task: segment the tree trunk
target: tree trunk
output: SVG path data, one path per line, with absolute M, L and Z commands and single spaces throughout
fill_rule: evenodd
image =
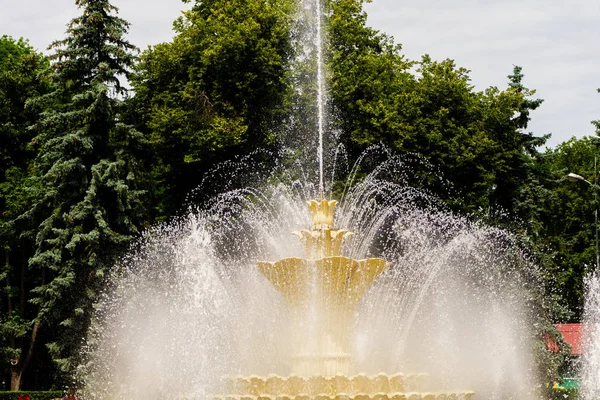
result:
M 11 366 L 11 390 L 15 391 L 20 390 L 22 378 L 22 376 L 30 362 L 33 356 L 37 335 L 39 330 L 40 324 L 39 322 L 35 322 L 32 330 L 30 344 L 29 342 L 29 347 L 24 359 L 21 355 L 18 360 L 14 360 L 15 364 Z
M 11 366 L 11 377 L 10 390 L 13 391 L 19 391 L 21 386 L 21 377 L 22 379 L 23 368 L 19 365 L 20 363 L 16 364 L 18 365 Z

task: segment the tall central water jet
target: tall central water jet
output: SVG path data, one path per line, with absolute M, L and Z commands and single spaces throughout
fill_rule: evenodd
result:
M 317 77 L 318 89 L 317 93 L 318 113 L 318 127 L 319 145 L 318 149 L 319 169 L 319 192 L 321 197 L 324 197 L 324 184 L 323 149 L 324 145 L 323 141 L 324 129 L 324 86 L 323 63 L 323 59 L 322 50 L 323 46 L 322 37 L 321 4 L 320 0 L 316 0 L 316 25 L 317 67 Z

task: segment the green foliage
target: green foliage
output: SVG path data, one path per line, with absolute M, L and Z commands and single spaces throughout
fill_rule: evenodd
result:
M 572 139 L 546 151 L 538 160 L 539 180 L 531 183 L 529 203 L 536 207 L 532 220 L 536 221 L 537 226 L 532 234 L 532 242 L 540 256 L 544 271 L 556 292 L 560 294 L 569 309 L 560 322 L 579 321 L 581 315 L 583 302 L 583 277 L 595 266 L 596 260 L 594 215 L 598 202 L 593 186 L 580 181 L 572 181 L 566 178 L 569 173 L 576 173 L 594 183 L 594 160 L 598 156 L 599 144 L 597 137 L 586 137 L 579 139 Z
M 0 400 L 16 400 L 22 395 L 27 395 L 31 397 L 31 400 L 50 400 L 58 398 L 62 398 L 64 392 L 60 391 L 0 391 Z
M 367 16 L 362 10 L 362 0 L 331 0 L 333 12 L 329 22 L 331 37 L 331 67 L 333 71 L 331 90 L 334 103 L 340 117 L 338 123 L 349 136 L 344 139 L 355 159 L 368 145 L 382 143 L 398 153 L 413 153 L 424 156 L 434 165 L 439 166 L 443 177 L 453 183 L 454 191 L 448 194 L 443 187 L 433 187 L 438 195 L 462 210 L 485 215 L 495 211 L 516 212 L 520 188 L 527 180 L 531 164 L 530 156 L 545 140 L 525 132 L 530 112 L 541 104 L 541 100 L 530 99 L 536 92 L 523 87 L 521 67 L 515 67 L 507 89 L 503 91 L 493 87 L 478 93 L 470 83 L 469 71 L 457 67 L 452 60 L 434 61 L 426 54 L 419 63 L 408 61 L 400 54 L 400 48 L 389 38 L 365 26 Z M 440 177 L 430 176 L 430 184 Z M 416 66 L 416 74 L 410 70 Z
M 15 40 L 7 36 L 1 36 L 0 41 L 0 141 L 1 145 L 0 150 L 0 232 L 1 242 L 6 246 L 10 243 L 7 234 L 11 227 L 6 224 L 23 210 L 26 196 L 23 192 L 23 182 L 27 174 L 27 169 L 33 157 L 31 150 L 27 145 L 35 133 L 26 128 L 36 120 L 38 109 L 26 106 L 26 100 L 33 96 L 37 96 L 46 92 L 48 84 L 46 77 L 40 74 L 48 65 L 48 60 L 42 55 L 34 51 L 32 47 L 23 39 Z
M 36 316 L 36 312 L 27 302 L 27 291 L 41 281 L 40 277 L 27 274 L 27 258 L 32 242 L 23 227 L 14 220 L 29 208 L 35 200 L 34 190 L 36 186 L 30 175 L 35 152 L 27 145 L 36 132 L 27 128 L 37 119 L 38 108 L 27 106 L 26 101 L 29 97 L 42 95 L 48 91 L 49 81 L 43 72 L 49 65 L 48 60 L 42 55 L 34 51 L 24 39 L 15 40 L 3 35 L 0 39 L 0 144 L 0 227 L 0 278 L 3 283 L 0 292 L 3 301 L 0 302 L 0 366 L 4 372 L 9 370 L 17 372 L 26 366 L 27 354 L 34 327 L 33 320 Z M 5 372 L 1 375 L 4 381 L 10 381 L 9 375 Z
M 411 135 L 411 128 L 401 115 L 410 111 L 401 106 L 410 102 L 410 91 L 416 82 L 409 70 L 415 63 L 406 60 L 400 53 L 400 45 L 394 45 L 392 38 L 380 34 L 366 26 L 366 14 L 362 10 L 362 1 L 350 0 L 331 1 L 332 12 L 329 22 L 330 44 L 332 79 L 330 90 L 336 108 L 340 113 L 339 124 L 346 137 L 347 144 L 356 143 L 350 148 L 356 153 L 369 144 L 383 142 L 400 148 L 407 136 Z M 398 114 L 399 109 L 403 114 Z
M 131 101 L 131 107 L 141 130 L 149 134 L 155 155 L 158 203 L 159 214 L 170 214 L 178 209 L 189 190 L 196 187 L 203 173 L 216 162 L 272 145 L 280 122 L 283 117 L 284 98 L 288 88 L 284 79 L 290 50 L 289 27 L 293 1 L 251 0 L 218 1 L 212 0 L 198 2 L 175 23 L 177 34 L 172 42 L 160 44 L 145 51 L 131 81 L 137 95 Z
M 107 1 L 80 1 L 76 3 L 82 10 L 82 15 L 72 20 L 68 27 L 66 39 L 54 42 L 51 47 L 56 52 L 52 55 L 51 76 L 52 89 L 48 94 L 29 100 L 28 105 L 44 108 L 39 120 L 33 127 L 40 132 L 31 142 L 39 149 L 34 167 L 37 189 L 35 205 L 19 218 L 35 228 L 35 252 L 29 259 L 29 266 L 35 275 L 44 276 L 44 281 L 31 290 L 32 296 L 28 301 L 38 309 L 36 320 L 51 328 L 57 335 L 56 341 L 47 346 L 62 371 L 70 371 L 74 365 L 72 360 L 83 340 L 102 279 L 119 253 L 138 231 L 143 210 L 142 200 L 144 192 L 139 188 L 140 162 L 136 156 L 143 151 L 144 137 L 132 127 L 121 121 L 121 97 L 127 92 L 120 84 L 118 76 L 128 74 L 133 65 L 135 48 L 123 38 L 130 24 L 112 14 L 117 10 Z
M 23 129 L 34 120 L 35 110 L 25 108 L 25 100 L 31 96 L 40 94 L 40 90 L 43 90 L 43 85 L 38 76 L 41 70 L 47 65 L 47 61 L 42 55 L 35 52 L 24 39 L 15 40 L 7 36 L 1 36 L 0 41 L 0 141 L 3 145 L 0 149 L 0 174 L 4 175 L 7 169 L 13 166 L 23 166 L 27 160 L 27 150 L 24 145 L 31 139 L 30 134 Z

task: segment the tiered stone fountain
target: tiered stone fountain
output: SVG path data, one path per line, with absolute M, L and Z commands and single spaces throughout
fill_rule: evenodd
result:
M 357 373 L 354 368 L 351 352 L 351 335 L 355 310 L 363 296 L 375 280 L 391 264 L 380 258 L 357 260 L 341 255 L 343 239 L 353 234 L 347 230 L 334 228 L 334 216 L 335 200 L 312 200 L 307 204 L 312 214 L 312 229 L 293 232 L 304 241 L 306 258 L 288 258 L 273 262 L 258 262 L 258 268 L 284 298 L 291 311 L 291 321 L 295 335 L 292 339 L 294 357 L 291 364 L 292 374 L 286 377 L 275 375 L 266 377 L 252 376 L 227 379 L 226 394 L 215 399 L 268 400 L 272 399 L 285 400 L 330 400 L 429 400 L 470 399 L 474 392 L 447 392 L 443 393 L 423 392 L 424 374 L 380 374 L 373 376 Z

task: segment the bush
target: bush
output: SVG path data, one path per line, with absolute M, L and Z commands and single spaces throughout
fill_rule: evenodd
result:
M 32 400 L 50 400 L 64 397 L 62 391 L 0 391 L 0 400 L 17 400 L 19 396 L 24 395 L 29 395 Z

